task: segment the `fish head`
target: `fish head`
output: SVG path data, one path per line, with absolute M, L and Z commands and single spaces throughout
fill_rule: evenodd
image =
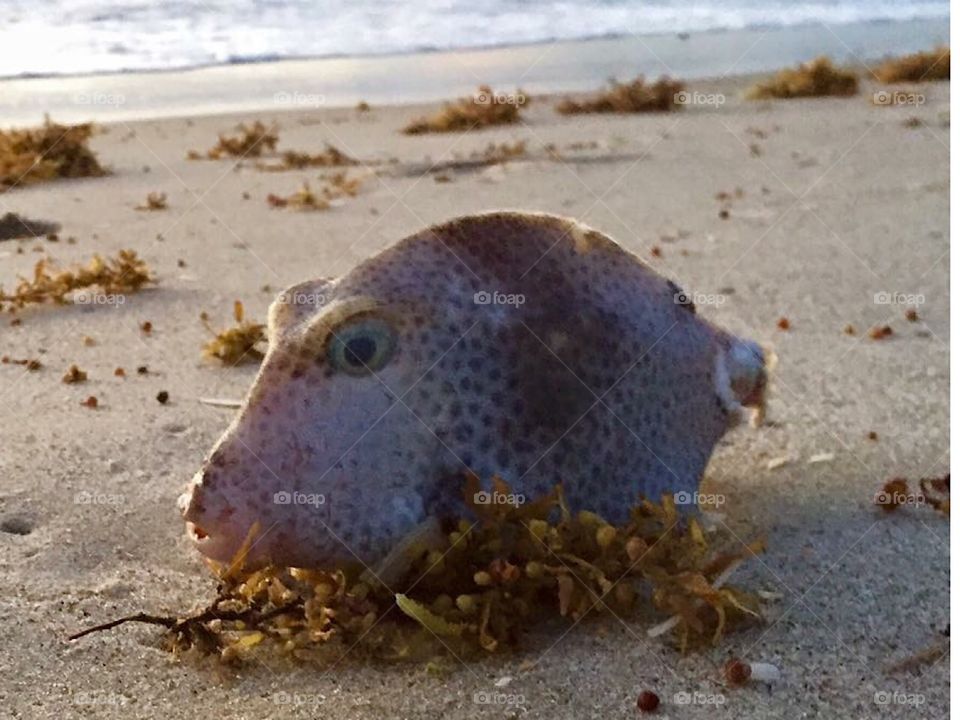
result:
M 447 317 L 398 292 L 378 291 L 367 267 L 356 277 L 303 283 L 283 291 L 270 307 L 268 325 L 269 347 L 258 375 L 236 418 L 214 447 L 178 502 L 192 541 L 203 555 L 224 564 L 241 558 L 245 567 L 264 566 L 325 567 L 372 562 L 426 518 L 419 485 L 428 474 L 437 439 L 406 408 L 402 397 L 423 372 L 432 325 L 448 324 Z M 418 391 L 431 392 L 430 382 L 420 382 Z

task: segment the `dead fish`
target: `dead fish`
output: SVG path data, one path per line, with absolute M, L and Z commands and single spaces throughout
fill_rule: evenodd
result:
M 468 472 L 484 481 L 480 502 L 519 502 L 545 494 L 561 482 L 571 508 L 595 511 L 612 522 L 623 522 L 640 495 L 654 500 L 669 492 L 682 502 L 694 498 L 712 449 L 746 406 L 761 407 L 766 387 L 764 355 L 758 344 L 737 338 L 699 318 L 683 291 L 604 235 L 573 220 L 541 214 L 495 212 L 459 218 L 415 234 L 367 260 L 341 278 L 303 282 L 281 293 L 269 310 L 267 355 L 238 415 L 211 452 L 179 502 L 191 538 L 203 555 L 227 563 L 246 542 L 246 564 L 326 568 L 345 562 L 375 563 L 427 522 L 470 515 L 462 494 Z M 488 482 L 496 474 L 513 489 L 512 497 L 498 497 Z

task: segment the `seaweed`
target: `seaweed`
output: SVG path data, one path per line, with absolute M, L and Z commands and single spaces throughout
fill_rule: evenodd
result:
M 680 105 L 675 97 L 685 89 L 683 83 L 664 76 L 652 84 L 648 84 L 642 75 L 631 81 L 623 84 L 612 79 L 609 88 L 584 101 L 577 101 L 567 97 L 555 106 L 555 110 L 562 115 L 597 113 L 627 113 L 666 112 L 677 109 Z
M 87 373 L 74 364 L 70 366 L 68 370 L 62 378 L 62 382 L 66 384 L 75 384 L 85 382 L 87 379 Z
M 252 125 L 241 124 L 237 126 L 237 135 L 233 136 L 220 135 L 217 144 L 204 153 L 194 150 L 188 151 L 187 158 L 193 160 L 211 159 L 216 160 L 228 155 L 239 159 L 272 157 L 277 159 L 273 162 L 258 161 L 255 166 L 258 170 L 272 172 L 307 169 L 313 167 L 339 167 L 356 166 L 362 163 L 329 143 L 325 143 L 324 151 L 313 153 L 291 150 L 277 152 L 279 137 L 275 126 L 269 128 L 259 121 L 255 121 Z
M 524 93 L 519 90 L 512 94 L 495 93 L 490 86 L 481 85 L 473 96 L 458 99 L 457 101 L 446 103 L 442 109 L 434 115 L 415 119 L 403 128 L 402 133 L 410 135 L 462 131 L 468 131 L 492 126 L 516 123 L 520 121 L 520 107 L 526 100 Z
M 26 185 L 63 178 L 98 177 L 108 174 L 108 170 L 101 166 L 95 154 L 89 147 L 88 142 L 94 131 L 94 127 L 91 123 L 69 126 L 55 123 L 46 117 L 43 125 L 37 128 L 0 130 L 0 194 L 17 185 Z
M 0 363 L 18 365 L 25 367 L 28 371 L 33 372 L 39 371 L 43 366 L 40 360 L 34 358 L 16 359 L 5 355 L 0 359 Z
M 828 57 L 818 57 L 812 61 L 801 64 L 797 67 L 782 70 L 773 77 L 757 84 L 748 90 L 746 97 L 750 99 L 782 99 L 831 96 L 851 96 L 857 94 L 859 87 L 859 81 L 855 73 L 835 67 Z
M 513 143 L 490 143 L 484 150 L 471 152 L 469 156 L 469 163 L 473 163 L 481 166 L 488 166 L 502 164 L 527 156 L 527 141 L 519 140 Z
M 223 365 L 234 366 L 242 362 L 259 362 L 265 354 L 257 347 L 266 341 L 266 325 L 259 323 L 255 323 L 245 320 L 243 303 L 236 299 L 233 309 L 234 319 L 237 325 L 217 332 L 210 327 L 206 313 L 201 314 L 201 321 L 214 337 L 204 345 L 202 353 L 205 357 L 219 360 Z
M 236 136 L 219 134 L 217 144 L 202 154 L 194 149 L 188 152 L 187 158 L 193 160 L 205 159 L 215 160 L 228 156 L 239 158 L 252 157 L 261 157 L 265 151 L 275 152 L 279 138 L 276 127 L 268 127 L 258 120 L 250 125 L 242 123 L 236 127 Z
M 361 165 L 360 161 L 352 157 L 327 142 L 322 152 L 314 154 L 296 151 L 286 151 L 281 154 L 280 162 L 274 163 L 258 163 L 256 167 L 260 170 L 275 172 L 297 169 L 304 169 L 312 167 L 331 167 L 354 166 Z
M 127 622 L 146 622 L 166 627 L 173 647 L 236 662 L 264 649 L 298 660 L 320 659 L 328 648 L 360 648 L 371 656 L 389 660 L 425 660 L 444 648 L 459 655 L 484 655 L 517 646 L 524 632 L 542 621 L 560 616 L 574 623 L 589 615 L 613 614 L 626 617 L 650 606 L 672 618 L 647 632 L 652 636 L 672 629 L 681 648 L 715 642 L 731 627 L 759 618 L 759 596 L 724 585 L 738 564 L 762 550 L 762 542 L 745 546 L 728 539 L 733 551 L 714 548 L 696 518 L 681 518 L 669 494 L 658 504 L 641 500 L 623 526 L 612 526 L 592 512 L 570 513 L 560 486 L 546 496 L 528 503 L 484 503 L 479 478 L 469 475 L 463 493 L 475 519 L 459 519 L 433 547 L 410 543 L 402 561 L 394 553 L 376 569 L 340 568 L 320 570 L 274 567 L 244 568 L 245 549 L 260 530 L 255 526 L 229 566 L 211 563 L 219 578 L 218 597 L 207 608 L 187 618 L 159 617 L 140 613 L 76 633 L 72 639 Z M 492 491 L 510 498 L 508 485 L 495 476 Z
M 888 84 L 903 82 L 914 82 L 948 80 L 950 76 L 950 48 L 945 46 L 936 48 L 931 51 L 921 52 L 901 57 L 888 59 L 873 69 L 874 74 L 881 83 Z
M 364 181 L 363 177 L 349 178 L 345 172 L 340 172 L 321 178 L 324 183 L 318 192 L 313 191 L 308 182 L 304 182 L 299 190 L 288 196 L 280 196 L 272 193 L 267 196 L 267 202 L 273 208 L 286 208 L 303 211 L 321 211 L 329 209 L 335 201 L 347 197 L 356 197 Z
M 329 201 L 312 190 L 308 182 L 304 182 L 300 189 L 288 196 L 280 196 L 272 193 L 267 196 L 267 202 L 273 208 L 288 208 L 303 211 L 320 211 L 330 209 Z
M 149 192 L 144 203 L 135 207 L 136 210 L 141 211 L 155 211 L 168 209 L 167 197 L 165 193 L 155 192 Z
M 45 303 L 66 304 L 78 290 L 100 288 L 106 295 L 121 295 L 138 291 L 145 285 L 155 281 L 145 262 L 132 250 L 124 249 L 114 258 L 105 259 L 96 254 L 86 265 L 59 271 L 54 270 L 49 259 L 41 259 L 35 265 L 32 279 L 21 278 L 13 293 L 8 295 L 0 287 L 0 308 L 16 311 L 30 304 L 41 304 Z

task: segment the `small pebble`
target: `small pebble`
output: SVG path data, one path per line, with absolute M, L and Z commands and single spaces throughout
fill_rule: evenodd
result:
M 3 520 L 0 524 L 0 531 L 11 534 L 20 535 L 28 535 L 32 530 L 32 523 L 25 518 L 19 517 L 11 517 Z

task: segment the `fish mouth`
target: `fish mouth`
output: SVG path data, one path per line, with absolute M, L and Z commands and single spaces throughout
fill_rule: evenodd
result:
M 203 555 L 218 562 L 231 562 L 239 549 L 242 538 L 236 538 L 229 532 L 224 532 L 223 523 L 216 522 L 205 509 L 203 486 L 203 470 L 194 475 L 185 491 L 179 496 L 177 503 L 186 526 L 186 534 L 191 544 Z
M 188 538 L 195 549 L 208 559 L 220 563 L 231 563 L 236 560 L 240 548 L 231 537 L 220 535 L 210 535 L 202 526 L 190 521 L 186 521 L 186 531 Z M 249 558 L 242 558 L 246 562 Z
M 196 544 L 200 544 L 209 539 L 209 535 L 200 527 L 192 522 L 188 521 L 186 522 L 188 537 Z

